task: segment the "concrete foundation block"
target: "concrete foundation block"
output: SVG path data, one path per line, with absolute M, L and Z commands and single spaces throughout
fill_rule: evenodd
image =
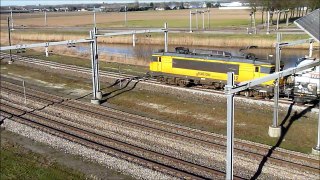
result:
M 316 147 L 312 148 L 312 154 L 315 155 L 320 156 L 320 147 Z
M 99 93 L 98 91 L 96 95 L 97 99 L 101 100 L 102 98 L 102 92 L 100 90 Z
M 281 135 L 281 127 L 279 126 L 277 127 L 269 126 L 269 130 L 268 133 L 270 137 L 280 137 Z
M 99 99 L 91 99 L 91 103 L 93 104 L 100 105 L 101 103 Z

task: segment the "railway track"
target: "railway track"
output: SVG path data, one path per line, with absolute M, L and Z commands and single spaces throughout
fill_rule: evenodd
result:
M 1 115 L 12 120 L 41 130 L 57 136 L 80 144 L 115 156 L 147 167 L 179 178 L 188 179 L 204 179 L 223 178 L 224 174 L 223 172 L 185 161 L 159 153 L 148 150 L 103 136 L 88 130 L 73 126 L 69 124 L 36 114 L 35 112 L 40 110 L 34 110 L 27 112 L 23 109 L 12 106 L 10 101 L 1 96 Z M 49 101 L 46 99 L 42 99 L 44 103 Z M 34 100 L 39 101 L 38 95 Z M 51 103 L 45 106 L 53 105 L 53 100 Z M 237 179 L 242 179 L 238 177 L 234 177 Z M 60 102 L 60 98 L 59 100 L 54 102 Z M 31 98 L 30 93 L 28 98 Z
M 115 79 L 123 81 L 130 79 L 142 80 L 141 83 L 143 83 L 147 85 L 159 86 L 163 86 L 169 88 L 174 88 L 179 90 L 186 89 L 197 92 L 198 93 L 211 93 L 215 94 L 224 95 L 224 92 L 220 90 L 207 89 L 199 87 L 200 86 L 191 87 L 185 88 L 187 87 L 179 87 L 160 83 L 156 79 L 144 78 L 142 73 L 140 77 L 127 74 L 121 74 L 113 72 L 100 71 L 100 76 L 102 77 L 106 77 Z M 52 69 L 56 69 L 74 72 L 89 75 L 92 73 L 91 69 L 74 65 L 63 64 L 55 62 L 47 61 L 33 58 L 25 57 L 17 55 L 12 55 L 13 59 L 22 62 L 36 65 L 46 67 Z M 287 98 L 280 98 L 279 103 L 288 105 L 292 104 L 292 100 L 291 100 Z M 271 99 L 256 99 L 252 97 L 245 97 L 252 100 L 268 102 L 273 102 L 273 100 Z M 0 56 L 3 58 L 8 58 L 9 54 L 1 52 L 0 51 Z M 306 107 L 310 105 L 297 105 L 300 106 L 304 106 Z M 243 95 L 242 98 L 244 98 Z
M 220 149 L 221 151 L 225 151 L 225 144 L 226 140 L 225 137 L 212 134 L 165 123 L 139 116 L 120 111 L 115 109 L 103 107 L 99 107 L 72 100 L 54 96 L 36 90 L 28 89 L 28 98 L 32 98 L 38 102 L 42 102 L 45 106 L 57 104 L 56 111 L 61 111 L 63 108 L 74 113 L 85 115 L 99 119 L 103 119 L 109 122 L 119 123 L 124 126 L 131 127 L 141 131 L 148 131 L 146 132 L 157 134 L 162 137 L 171 138 L 181 141 L 185 141 L 205 147 L 209 149 Z M 294 154 L 279 150 L 274 150 L 273 154 L 267 155 L 270 150 L 270 147 L 240 141 L 235 141 L 235 152 L 244 157 L 250 157 L 253 159 L 262 159 L 267 157 L 269 163 L 282 167 L 286 167 L 315 174 L 319 173 L 319 160 L 315 159 L 299 154 Z M 23 91 L 21 87 L 4 81 L 1 85 L 2 91 L 13 94 L 21 95 Z M 1 96 L 1 100 L 10 101 L 6 97 Z M 186 161 L 190 164 L 195 162 Z M 209 176 L 205 176 L 205 178 L 211 178 Z M 197 164 L 202 167 L 205 165 Z M 48 98 L 53 99 L 55 100 L 48 100 Z M 18 117 L 22 112 L 18 113 Z M 7 111 L 3 113 L 8 113 Z

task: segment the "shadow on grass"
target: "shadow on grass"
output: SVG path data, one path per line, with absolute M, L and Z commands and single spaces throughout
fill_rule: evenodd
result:
M 284 139 L 287 133 L 291 127 L 294 122 L 298 120 L 302 117 L 308 112 L 312 110 L 311 109 L 316 107 L 318 103 L 318 101 L 315 101 L 314 103 L 313 101 L 313 105 L 308 107 L 299 113 L 298 113 L 295 111 L 293 115 L 292 115 L 290 119 L 289 118 L 291 114 L 294 103 L 291 104 L 288 110 L 287 114 L 284 119 L 281 123 L 280 125 L 281 129 L 281 135 L 278 140 L 276 144 L 271 148 L 269 150 L 267 154 L 265 155 L 260 163 L 258 168 L 256 172 L 251 179 L 257 179 L 261 174 L 264 166 L 268 160 L 269 156 L 270 158 L 273 152 L 274 152 L 276 148 L 280 147 L 280 146 Z M 290 121 L 287 123 L 288 119 Z M 287 124 L 287 125 L 284 124 L 288 123 Z
M 103 100 L 100 102 L 103 103 L 107 101 L 107 100 L 123 93 L 129 91 L 133 90 L 138 82 L 145 80 L 145 77 L 135 76 L 137 77 L 126 78 L 122 79 L 118 79 L 112 84 L 104 88 L 100 89 L 101 91 L 106 90 L 110 88 L 114 87 L 118 85 L 120 86 L 120 82 L 121 84 L 121 88 L 119 89 L 114 90 L 110 92 L 106 93 L 102 95 Z M 75 99 L 76 100 L 82 99 L 87 97 L 88 96 L 92 95 L 92 92 L 91 92 Z M 121 90 L 123 90 L 128 87 L 128 86 L 133 80 L 137 80 L 131 88 L 124 91 Z M 122 92 L 117 94 L 111 96 L 111 94 L 113 94 L 120 91 Z
M 134 78 L 118 79 L 113 85 L 109 86 L 109 88 L 119 84 L 120 88 L 104 94 L 103 93 L 101 103 L 104 103 L 108 101 L 108 100 L 118 96 L 122 94 L 130 91 L 133 90 L 140 81 L 142 79 L 139 77 L 132 77 Z M 132 84 L 131 87 L 128 88 L 128 87 L 131 83 Z M 135 80 L 137 81 L 134 81 Z

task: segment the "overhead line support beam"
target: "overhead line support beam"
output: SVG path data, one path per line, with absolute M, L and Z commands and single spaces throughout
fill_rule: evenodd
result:
M 51 42 L 40 43 L 32 44 L 26 44 L 14 45 L 10 46 L 0 47 L 0 51 L 10 50 L 21 49 L 33 48 L 40 47 L 56 46 L 59 45 L 65 45 L 79 43 L 83 43 L 92 42 L 95 40 L 91 39 L 80 39 L 78 40 L 69 40 L 65 41 Z
M 287 42 L 279 43 L 279 46 L 280 48 L 283 47 L 293 46 L 305 43 L 311 43 L 315 41 L 311 38 L 309 39 L 300 40 L 289 42 Z
M 137 34 L 152 33 L 161 33 L 167 31 L 166 29 L 155 29 L 151 30 L 142 30 L 132 31 L 122 32 L 108 33 L 100 34 L 96 34 L 95 37 L 105 37 L 112 36 L 127 35 Z
M 253 80 L 240 83 L 234 87 L 230 89 L 230 93 L 237 93 L 241 91 L 245 90 L 254 86 L 256 86 L 265 82 L 273 80 L 278 78 L 282 78 L 291 74 L 294 74 L 301 71 L 320 65 L 320 61 L 319 60 L 315 60 L 314 62 L 304 65 L 300 67 L 290 68 L 283 71 L 277 72 L 264 77 L 258 78 Z

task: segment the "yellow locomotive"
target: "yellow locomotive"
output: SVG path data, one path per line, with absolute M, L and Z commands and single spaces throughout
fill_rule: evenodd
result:
M 234 57 L 229 53 L 224 51 L 210 50 L 193 50 L 191 53 L 188 48 L 177 47 L 175 52 L 168 52 L 166 53 L 162 52 L 152 54 L 152 59 L 150 66 L 151 75 L 159 81 L 167 84 L 183 86 L 200 85 L 208 88 L 217 89 L 223 89 L 227 81 L 227 72 L 235 72 L 235 80 L 237 83 L 262 77 L 272 73 L 275 71 L 275 66 L 271 63 L 259 61 L 253 56 L 248 55 L 243 57 Z M 264 83 L 260 86 L 245 92 L 246 96 L 260 95 L 265 96 L 273 96 L 273 81 L 269 81 Z

